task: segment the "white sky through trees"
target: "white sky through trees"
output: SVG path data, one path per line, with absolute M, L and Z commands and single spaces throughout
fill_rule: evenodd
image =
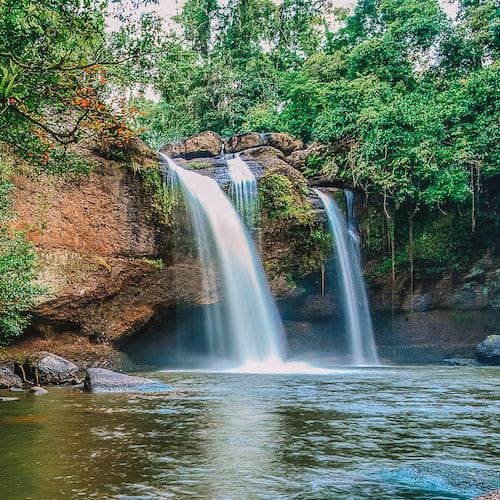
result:
M 174 24 L 169 21 L 179 10 L 185 2 L 187 0 L 159 0 L 157 5 L 151 6 L 143 9 L 143 11 L 153 11 L 165 18 L 167 26 L 174 28 Z M 438 0 L 444 10 L 450 17 L 455 18 L 458 7 L 459 0 Z M 333 5 L 336 7 L 353 8 L 356 3 L 356 0 L 332 0 Z M 113 29 L 114 22 L 109 22 L 109 28 Z M 226 0 L 222 0 L 221 3 L 225 3 Z M 281 0 L 275 0 L 277 4 Z

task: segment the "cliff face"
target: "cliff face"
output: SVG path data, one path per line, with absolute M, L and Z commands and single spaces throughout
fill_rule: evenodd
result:
M 113 346 L 122 343 L 124 338 L 157 329 L 168 334 L 174 332 L 175 311 L 208 303 L 199 285 L 202 270 L 188 251 L 174 244 L 173 227 L 163 224 L 153 202 L 154 194 L 145 185 L 143 171 L 157 172 L 158 156 L 137 143 L 129 165 L 89 154 L 95 166 L 91 175 L 69 180 L 51 176 L 14 176 L 13 206 L 19 217 L 16 223 L 36 246 L 39 259 L 39 284 L 47 290 L 33 312 L 33 325 L 28 333 L 43 336 L 45 344 L 36 346 L 73 358 L 90 353 L 88 364 L 95 364 L 100 355 L 109 356 Z M 323 215 L 314 198 L 308 197 L 306 181 L 300 171 L 310 153 L 315 153 L 317 146 L 304 150 L 304 145 L 284 134 L 243 134 L 225 142 L 213 133 L 205 134 L 167 147 L 166 151 L 187 167 L 216 178 L 224 169 L 219 152 L 239 152 L 257 167 L 263 192 L 262 255 L 294 346 L 300 351 L 305 343 L 315 342 L 320 351 L 322 343 L 315 337 L 339 316 L 339 304 L 327 282 L 327 296 L 322 296 L 320 264 L 325 258 L 331 243 L 324 238 Z M 385 355 L 391 357 L 396 350 L 412 345 L 425 349 L 438 345 L 465 351 L 495 329 L 500 321 L 500 274 L 497 261 L 489 254 L 470 269 L 415 282 L 411 308 L 407 276 L 394 284 L 384 277 L 372 279 L 369 292 L 378 341 Z M 95 342 L 108 348 L 94 353 Z M 77 343 L 81 350 L 70 351 Z
M 91 159 L 95 165 L 92 174 L 74 179 L 66 179 L 48 175 L 14 176 L 13 207 L 19 217 L 15 223 L 36 246 L 39 266 L 38 284 L 46 290 L 34 311 L 31 332 L 49 337 L 66 333 L 74 333 L 88 337 L 93 340 L 110 341 L 137 331 L 154 317 L 157 308 L 172 304 L 177 301 L 189 303 L 204 301 L 196 285 L 200 269 L 188 258 L 179 261 L 175 265 L 163 265 L 161 258 L 169 263 L 171 250 L 170 234 L 167 227 L 159 222 L 159 216 L 152 206 L 152 192 L 145 187 L 140 174 L 134 174 L 129 166 L 93 155 Z M 143 148 L 137 159 L 143 169 L 157 169 L 157 156 Z

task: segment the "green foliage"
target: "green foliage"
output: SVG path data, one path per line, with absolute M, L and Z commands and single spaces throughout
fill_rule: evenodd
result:
M 36 3 L 31 0 L 1 0 L 0 5 L 0 141 L 14 148 L 16 153 L 37 168 L 60 172 L 64 165 L 75 167 L 75 158 L 69 159 L 70 153 L 61 152 L 61 147 L 90 137 L 99 142 L 123 146 L 132 133 L 125 124 L 130 112 L 115 105 L 113 110 L 107 103 L 112 88 L 107 84 L 111 80 L 117 85 L 126 65 L 128 76 L 147 59 L 146 55 L 159 47 L 159 23 L 149 14 L 133 17 L 129 2 L 106 0 L 42 0 Z M 106 30 L 106 24 L 114 18 L 122 22 L 115 31 Z M 132 5 L 138 8 L 143 4 L 155 3 L 151 0 L 133 0 Z M 125 2 L 129 7 L 129 14 L 122 12 Z
M 164 263 L 162 259 L 152 259 L 144 258 L 143 261 L 146 264 L 156 269 L 161 270 L 164 268 Z
M 13 185 L 4 180 L 0 180 L 0 345 L 6 343 L 21 332 L 28 323 L 27 311 L 32 307 L 34 299 L 41 294 L 42 290 L 34 285 L 33 281 L 36 275 L 36 255 L 32 244 L 27 241 L 21 232 L 13 230 L 9 225 L 13 218 L 9 196 Z
M 176 198 L 176 194 L 165 183 L 158 168 L 132 163 L 130 167 L 132 171 L 140 176 L 142 183 L 149 195 L 151 200 L 151 205 L 154 210 L 158 214 L 160 223 L 169 226 L 172 222 L 172 211 Z
M 414 221 L 415 226 L 413 242 L 409 242 L 408 228 L 406 224 L 396 223 L 396 238 L 399 249 L 394 256 L 396 270 L 403 274 L 409 270 L 410 244 L 413 249 L 413 263 L 415 275 L 420 279 L 449 272 L 466 271 L 484 255 L 485 249 L 494 247 L 498 231 L 493 223 L 485 218 L 474 234 L 470 232 L 470 214 L 461 215 L 449 215 L 424 213 Z M 384 235 L 380 228 L 371 228 L 371 238 L 367 242 L 368 252 L 375 256 L 383 253 L 383 241 Z M 372 277 L 390 275 L 392 266 L 392 259 L 388 257 L 381 261 L 371 273 Z M 382 214 L 372 214 L 374 219 L 383 220 Z
M 269 169 L 259 181 L 259 198 L 266 229 L 272 233 L 264 239 L 273 243 L 272 257 L 266 260 L 266 270 L 272 278 L 285 275 L 290 288 L 294 281 L 318 270 L 322 262 L 330 252 L 331 244 L 330 234 L 315 216 L 312 207 L 306 197 L 307 193 L 307 187 L 302 178 L 293 179 L 278 170 Z M 282 246 L 287 250 L 283 253 L 279 250 Z M 294 259 L 290 259 L 290 255 L 294 255 Z
M 359 0 L 352 15 L 336 12 L 343 25 L 334 31 L 328 23 L 332 12 L 329 2 L 289 0 L 280 3 L 233 0 L 225 6 L 214 0 L 188 0 L 178 18 L 185 36 L 172 38 L 169 55 L 162 58 L 157 88 L 162 98 L 158 105 L 147 104 L 148 114 L 142 124 L 166 141 L 210 128 L 225 135 L 247 131 L 286 131 L 307 141 L 316 140 L 331 146 L 329 155 L 306 166 L 309 177 L 320 174 L 352 183 L 368 192 L 381 195 L 386 205 L 397 209 L 403 205 L 456 209 L 470 203 L 483 178 L 499 175 L 498 138 L 498 49 L 500 42 L 500 29 L 495 1 L 461 2 L 457 20 L 448 19 L 437 0 Z
M 288 177 L 280 173 L 268 170 L 259 181 L 259 193 L 261 208 L 270 220 L 277 220 L 279 219 L 292 220 L 298 223 L 304 223 L 310 221 L 311 212 L 311 208 L 304 197 L 304 192 L 308 192 L 305 185 L 299 186 L 299 191 Z

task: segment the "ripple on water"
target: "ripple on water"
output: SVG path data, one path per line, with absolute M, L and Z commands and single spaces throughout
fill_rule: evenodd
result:
M 432 493 L 422 475 L 410 485 L 401 469 L 417 462 L 454 463 L 463 460 L 477 468 L 474 477 L 491 475 L 498 451 L 497 426 L 499 409 L 493 404 L 493 395 L 498 391 L 500 370 L 447 369 L 427 367 L 354 370 L 339 370 L 329 374 L 277 375 L 230 373 L 222 374 L 162 373 L 157 376 L 167 383 L 188 392 L 182 396 L 151 398 L 112 395 L 106 398 L 77 394 L 64 390 L 51 392 L 46 399 L 25 398 L 1 407 L 0 418 L 0 466 L 3 473 L 0 485 L 0 498 L 54 498 L 82 496 L 86 498 L 166 498 L 173 497 L 238 498 L 389 498 L 393 499 L 449 497 L 461 498 L 454 493 Z M 478 488 L 478 482 L 470 486 L 473 476 L 464 477 L 464 486 Z

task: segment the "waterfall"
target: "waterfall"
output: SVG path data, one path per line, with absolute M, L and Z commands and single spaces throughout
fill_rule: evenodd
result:
M 250 169 L 248 163 L 241 158 L 238 153 L 236 156 L 227 158 L 228 173 L 231 180 L 231 193 L 236 207 L 242 218 L 250 229 L 254 229 L 257 223 L 258 215 L 258 193 L 256 177 Z
M 354 365 L 374 365 L 379 364 L 374 338 L 366 291 L 362 275 L 360 263 L 350 236 L 346 222 L 337 204 L 332 196 L 317 189 L 313 189 L 321 201 L 326 211 L 330 227 L 335 242 L 337 263 L 340 275 L 340 284 L 342 304 L 349 335 L 352 361 Z
M 354 250 L 355 254 L 360 266 L 361 266 L 361 260 L 360 239 L 359 234 L 357 230 L 356 223 L 354 215 L 354 194 L 351 190 L 345 189 L 344 193 L 346 204 L 346 220 L 348 235 Z
M 162 154 L 162 159 L 180 188 L 189 210 L 203 276 L 202 286 L 209 291 L 217 288 L 220 281 L 222 300 L 219 307 L 208 307 L 205 326 L 209 347 L 213 356 L 214 367 L 220 368 L 223 363 L 230 366 L 272 365 L 283 363 L 284 334 L 283 327 L 261 263 L 252 240 L 228 198 L 213 179 L 182 168 L 171 159 Z

